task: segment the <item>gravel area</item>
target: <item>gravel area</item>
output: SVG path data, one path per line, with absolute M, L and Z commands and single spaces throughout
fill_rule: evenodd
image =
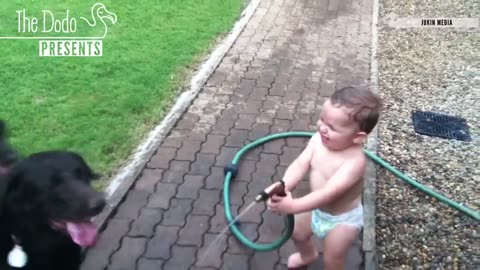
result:
M 395 29 L 382 26 L 382 20 L 393 13 L 400 17 L 478 17 L 480 6 L 478 1 L 442 1 L 380 0 L 379 57 L 379 90 L 386 106 L 379 127 L 379 155 L 394 166 L 423 184 L 475 210 L 480 212 L 480 175 L 479 171 L 480 103 L 480 77 L 479 60 L 480 52 L 479 31 L 461 31 L 457 29 L 421 29 L 417 28 Z M 379 168 L 377 187 L 377 208 L 376 227 L 379 269 L 480 269 L 480 233 L 478 221 L 418 191 L 389 172 Z M 469 124 L 472 141 L 466 142 L 425 136 L 414 133 L 411 117 L 412 110 L 432 111 L 465 118 Z

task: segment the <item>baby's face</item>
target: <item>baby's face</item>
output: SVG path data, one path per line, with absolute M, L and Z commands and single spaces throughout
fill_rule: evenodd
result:
M 320 133 L 323 145 L 329 149 L 334 150 L 341 150 L 349 147 L 356 143 L 355 140 L 360 131 L 357 123 L 349 117 L 349 110 L 345 107 L 337 107 L 331 104 L 330 100 L 327 100 L 323 105 L 317 125 L 318 132 Z

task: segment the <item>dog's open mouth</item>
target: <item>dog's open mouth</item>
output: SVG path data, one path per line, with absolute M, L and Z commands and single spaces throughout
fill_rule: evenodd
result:
M 55 221 L 51 223 L 53 227 L 58 230 L 61 230 L 67 233 L 75 243 L 82 247 L 90 247 L 95 245 L 97 239 L 98 231 L 96 227 L 92 222 L 88 221 L 79 222 L 59 221 Z

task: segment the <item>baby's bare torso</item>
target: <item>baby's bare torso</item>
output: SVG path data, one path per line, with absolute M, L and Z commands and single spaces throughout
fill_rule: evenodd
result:
M 319 142 L 314 142 L 315 147 L 311 161 L 310 184 L 311 191 L 319 190 L 325 186 L 330 178 L 340 169 L 342 164 L 349 159 L 356 158 L 362 158 L 363 153 L 361 148 L 355 147 L 340 151 L 331 151 L 324 147 L 319 137 L 316 136 Z M 327 206 L 320 208 L 323 211 L 334 215 L 338 215 L 346 212 L 358 206 L 361 201 L 363 186 L 363 178 L 357 179 L 356 184 L 341 197 Z

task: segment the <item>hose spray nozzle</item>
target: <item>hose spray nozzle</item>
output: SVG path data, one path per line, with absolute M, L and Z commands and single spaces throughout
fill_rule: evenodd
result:
M 282 197 L 286 196 L 285 189 L 285 184 L 283 180 L 281 180 L 276 183 L 270 186 L 258 194 L 255 198 L 255 202 L 265 201 L 274 195 L 277 195 Z

